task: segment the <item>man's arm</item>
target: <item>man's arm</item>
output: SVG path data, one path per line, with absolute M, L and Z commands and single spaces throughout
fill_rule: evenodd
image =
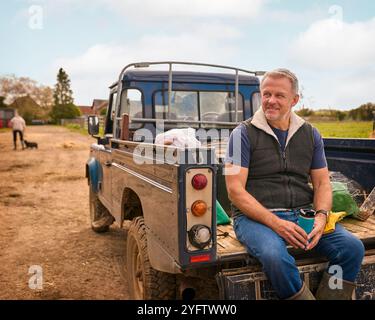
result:
M 229 199 L 231 200 L 234 205 L 250 218 L 269 227 L 277 233 L 291 245 L 296 248 L 305 248 L 307 244 L 307 235 L 304 230 L 294 223 L 284 220 L 279 218 L 268 210 L 255 199 L 252 195 L 247 192 L 245 188 L 248 175 L 248 169 L 246 168 L 237 166 L 227 163 L 225 166 L 225 170 L 235 172 L 235 174 L 229 174 L 225 175 L 226 185 Z
M 317 211 L 323 209 L 328 211 L 331 210 L 332 204 L 332 192 L 328 168 L 326 167 L 319 169 L 311 170 L 310 173 L 313 186 L 314 190 L 314 207 Z
M 325 210 L 330 211 L 332 206 L 332 192 L 331 185 L 329 177 L 329 172 L 327 167 L 319 169 L 311 169 L 310 174 L 314 191 L 314 206 L 315 210 Z M 313 248 L 318 242 L 324 231 L 325 226 L 327 217 L 323 214 L 317 214 L 315 218 L 315 222 L 313 231 L 309 235 L 309 239 L 313 239 L 309 245 L 306 249 L 308 250 Z

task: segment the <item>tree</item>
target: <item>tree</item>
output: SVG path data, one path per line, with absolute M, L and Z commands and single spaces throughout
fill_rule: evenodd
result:
M 1 96 L 0 97 L 0 108 L 7 108 L 8 107 L 6 103 L 5 105 L 4 99 L 5 101 L 5 97 Z
M 64 105 L 73 104 L 73 93 L 71 89 L 70 88 L 70 80 L 67 74 L 63 69 L 64 68 L 60 68 L 57 77 L 57 82 L 55 86 L 54 95 L 54 105 Z
M 373 120 L 373 114 L 375 111 L 375 104 L 370 102 L 365 104 L 364 104 L 357 108 L 349 111 L 349 116 L 354 120 L 365 121 L 369 121 Z
M 54 105 L 52 109 L 51 116 L 53 122 L 58 123 L 62 119 L 72 119 L 77 117 L 81 115 L 80 111 L 74 104 L 70 103 L 71 104 L 61 105 Z
M 28 96 L 33 99 L 36 103 L 36 110 L 30 110 L 31 113 L 35 113 L 42 116 L 43 119 L 47 119 L 51 110 L 53 103 L 53 91 L 50 87 L 38 84 L 36 81 L 27 77 L 17 77 L 13 75 L 8 75 L 6 76 L 0 77 L 0 96 L 4 96 L 5 98 L 3 102 L 9 105 L 19 98 Z
M 66 72 L 60 67 L 57 77 L 57 82 L 53 93 L 54 103 L 51 113 L 51 117 L 54 122 L 58 123 L 62 119 L 68 119 L 75 118 L 81 114 L 79 109 L 74 105 L 73 101 L 73 93 L 70 87 L 70 80 Z

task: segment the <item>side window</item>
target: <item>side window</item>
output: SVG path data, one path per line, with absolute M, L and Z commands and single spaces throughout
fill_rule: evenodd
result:
M 137 89 L 127 89 L 122 92 L 121 99 L 121 104 L 119 112 L 117 116 L 121 122 L 121 117 L 123 113 L 129 113 L 129 129 L 136 129 L 141 128 L 143 124 L 139 122 L 132 122 L 132 118 L 143 118 L 143 114 L 142 93 Z
M 115 107 L 117 95 L 117 92 L 114 92 L 110 94 L 110 95 L 108 108 L 106 116 L 106 121 L 105 134 L 112 134 L 113 132 L 113 125 L 115 114 Z
M 181 91 L 172 91 L 171 96 L 170 119 L 175 120 L 189 120 L 198 121 L 198 96 L 197 92 Z M 168 119 L 168 92 L 164 91 L 162 92 L 160 91 L 155 93 L 154 100 L 154 110 L 156 119 Z M 184 124 L 179 124 L 178 127 L 180 126 L 184 127 Z
M 113 121 L 115 116 L 115 108 L 117 96 L 117 92 L 113 93 L 110 100 L 111 100 L 111 105 L 109 107 L 111 120 Z
M 252 104 L 252 110 L 253 114 L 260 108 L 261 104 L 261 97 L 260 92 L 257 92 L 253 93 L 251 100 Z

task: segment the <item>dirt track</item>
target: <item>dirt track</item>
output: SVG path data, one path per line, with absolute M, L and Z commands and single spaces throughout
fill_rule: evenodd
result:
M 107 234 L 96 234 L 91 230 L 89 222 L 88 189 L 85 177 L 85 163 L 87 159 L 90 145 L 95 139 L 71 132 L 64 128 L 51 126 L 36 126 L 27 128 L 25 139 L 38 142 L 39 150 L 21 150 L 13 151 L 11 132 L 0 132 L 0 299 L 128 299 L 127 286 L 122 268 L 126 242 L 126 231 L 113 225 Z M 43 289 L 29 289 L 29 280 L 32 274 L 27 274 L 31 265 L 40 265 L 43 271 Z

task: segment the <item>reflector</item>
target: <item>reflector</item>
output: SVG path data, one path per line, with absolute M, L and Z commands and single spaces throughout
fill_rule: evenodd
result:
M 205 202 L 201 200 L 197 200 L 192 204 L 191 209 L 193 215 L 199 217 L 205 214 L 207 210 L 207 205 Z
M 205 262 L 210 260 L 210 256 L 209 254 L 205 254 L 203 255 L 199 255 L 190 257 L 190 263 Z

